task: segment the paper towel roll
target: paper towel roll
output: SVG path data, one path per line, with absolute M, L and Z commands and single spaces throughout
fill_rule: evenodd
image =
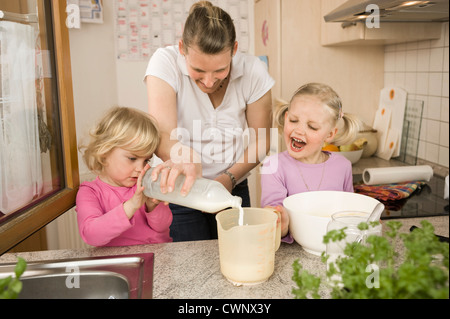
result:
M 433 175 L 433 169 L 428 165 L 424 165 L 420 166 L 403 166 L 395 167 L 373 168 L 368 168 L 363 171 L 363 180 L 366 185 L 383 184 L 398 183 L 415 180 L 425 181 L 429 181 Z

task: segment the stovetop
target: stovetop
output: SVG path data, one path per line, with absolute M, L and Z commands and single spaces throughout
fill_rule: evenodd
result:
M 402 200 L 383 202 L 386 207 L 385 211 L 381 214 L 381 219 L 409 218 L 420 217 L 443 216 L 449 216 L 449 200 L 444 199 L 445 178 L 438 176 L 433 176 L 427 184 L 416 190 L 412 195 L 407 198 Z M 362 174 L 353 175 L 353 180 L 355 184 L 362 181 Z

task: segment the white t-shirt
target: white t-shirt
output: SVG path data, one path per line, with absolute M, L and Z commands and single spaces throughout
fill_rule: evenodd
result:
M 275 82 L 268 73 L 266 65 L 259 58 L 237 52 L 232 61 L 232 68 L 229 83 L 221 105 L 214 108 L 207 94 L 201 91 L 188 74 L 185 58 L 179 52 L 177 45 L 158 49 L 150 59 L 145 76 L 151 75 L 166 81 L 175 91 L 177 95 L 177 131 L 173 132 L 171 138 L 178 139 L 181 143 L 190 147 L 201 155 L 202 161 L 203 177 L 213 179 L 222 173 L 240 159 L 244 151 L 244 142 L 249 133 L 245 113 L 247 105 L 255 102 L 265 95 L 272 87 Z

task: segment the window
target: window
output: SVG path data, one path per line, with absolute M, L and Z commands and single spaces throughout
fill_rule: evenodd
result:
M 79 184 L 72 86 L 68 32 L 65 22 L 65 1 L 53 0 L 24 0 L 18 1 L 0 0 L 1 19 L 0 24 L 0 194 L 0 254 L 4 252 L 35 232 L 75 205 L 75 197 Z

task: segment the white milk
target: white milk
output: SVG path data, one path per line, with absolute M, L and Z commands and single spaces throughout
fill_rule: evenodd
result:
M 219 182 L 203 178 L 197 178 L 190 191 L 186 196 L 181 196 L 180 191 L 185 179 L 184 175 L 177 176 L 173 192 L 167 193 L 162 193 L 160 189 L 160 184 L 159 179 L 153 182 L 151 178 L 152 169 L 149 169 L 144 176 L 142 183 L 144 187 L 144 194 L 148 197 L 167 202 L 199 210 L 205 212 L 214 213 L 229 207 L 236 208 L 241 207 L 242 200 L 240 197 L 231 195 L 229 191 Z
M 238 224 L 239 226 L 243 226 L 244 211 L 241 205 L 238 207 L 239 211 L 239 215 Z

